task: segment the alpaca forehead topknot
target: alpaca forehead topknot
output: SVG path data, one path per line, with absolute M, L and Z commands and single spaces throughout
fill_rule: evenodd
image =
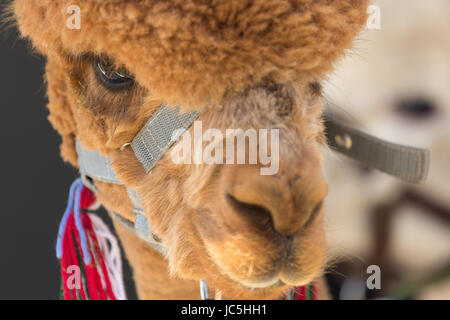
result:
M 327 0 L 224 0 L 207 3 L 178 0 L 160 1 L 132 1 L 122 0 L 108 1 L 86 0 L 78 1 L 82 23 L 79 30 L 66 28 L 67 8 L 74 3 L 69 1 L 15 0 L 14 11 L 22 34 L 30 38 L 37 49 L 52 59 L 81 55 L 92 52 L 105 54 L 112 57 L 120 64 L 126 65 L 140 83 L 173 106 L 179 104 L 189 108 L 198 108 L 210 103 L 217 103 L 228 93 L 233 94 L 258 83 L 267 76 L 279 82 L 313 81 L 324 76 L 326 72 L 331 70 L 333 62 L 343 54 L 344 49 L 350 47 L 353 38 L 365 21 L 367 0 L 338 0 L 331 2 Z

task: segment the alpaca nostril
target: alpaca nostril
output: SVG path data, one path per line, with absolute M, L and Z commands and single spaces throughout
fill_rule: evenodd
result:
M 235 212 L 249 221 L 250 221 L 255 225 L 265 229 L 269 228 L 273 230 L 278 234 L 287 242 L 290 242 L 293 238 L 296 232 L 300 229 L 308 226 L 314 221 L 316 216 L 320 213 L 324 202 L 323 200 L 319 201 L 305 217 L 308 217 L 303 222 L 296 227 L 291 224 L 289 226 L 285 224 L 282 218 L 281 223 L 283 224 L 279 224 L 279 217 L 275 216 L 270 210 L 263 206 L 244 202 L 230 194 L 226 194 L 227 201 Z M 274 219 L 278 219 L 278 223 L 276 223 Z M 285 228 L 288 226 L 288 230 Z
M 262 206 L 248 203 L 241 201 L 237 199 L 233 196 L 227 193 L 226 197 L 228 202 L 234 210 L 236 212 L 247 219 L 251 220 L 251 221 L 261 225 L 273 224 L 272 223 L 271 213 L 270 210 Z
M 311 212 L 309 217 L 304 225 L 304 227 L 307 227 L 313 221 L 314 221 L 316 216 L 320 213 L 322 208 L 324 204 L 324 200 L 320 200 L 315 206 Z
M 260 174 L 258 166 L 249 166 L 225 167 L 220 176 L 221 192 L 221 202 L 227 210 L 226 219 L 230 224 L 234 222 L 239 224 L 241 230 L 252 230 L 288 242 L 297 236 L 302 234 L 302 230 L 309 225 L 315 225 L 316 221 L 319 221 L 321 209 L 328 190 L 320 167 L 314 159 L 309 159 L 306 153 L 302 159 L 301 167 L 295 161 L 294 164 L 302 168 L 298 169 L 291 167 L 283 174 L 272 176 L 264 176 Z

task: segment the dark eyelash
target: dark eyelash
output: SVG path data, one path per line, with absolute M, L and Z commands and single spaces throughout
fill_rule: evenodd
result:
M 95 75 L 100 84 L 110 91 L 120 91 L 128 89 L 134 84 L 134 79 L 127 75 L 127 70 L 118 70 L 114 69 L 113 64 L 104 59 L 98 58 L 93 58 L 93 67 Z

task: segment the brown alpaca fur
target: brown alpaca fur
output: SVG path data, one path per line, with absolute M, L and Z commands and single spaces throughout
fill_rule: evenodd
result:
M 327 74 L 365 22 L 367 0 L 196 0 L 149 0 L 137 1 L 115 0 L 79 0 L 82 23 L 80 31 L 66 28 L 68 0 L 14 0 L 13 9 L 22 35 L 31 39 L 36 49 L 46 56 L 50 121 L 62 137 L 61 154 L 65 160 L 77 166 L 75 139 L 80 139 L 86 148 L 96 150 L 112 158 L 115 171 L 124 184 L 138 191 L 151 226 L 168 252 L 165 258 L 116 225 L 118 232 L 133 270 L 140 298 L 156 299 L 175 298 L 199 298 L 197 281 L 204 278 L 212 288 L 220 289 L 226 298 L 275 299 L 294 285 L 304 285 L 321 276 L 326 260 L 326 249 L 322 226 L 323 206 L 319 205 L 328 191 L 322 176 L 320 146 L 324 144 L 319 80 Z M 202 129 L 217 128 L 223 132 L 227 128 L 280 128 L 280 168 L 276 176 L 264 179 L 254 173 L 258 166 L 205 165 L 175 165 L 167 153 L 147 175 L 129 147 L 121 151 L 120 147 L 132 139 L 155 110 L 164 102 L 190 109 L 201 110 Z M 264 206 L 274 212 L 274 226 L 288 232 L 299 229 L 288 243 L 271 228 L 260 228 L 234 213 L 224 196 L 236 192 L 245 202 L 261 201 L 261 197 L 249 185 L 264 186 L 266 195 Z M 95 55 L 108 56 L 118 66 L 124 66 L 134 76 L 135 84 L 127 91 L 110 92 L 99 83 L 93 72 L 92 60 Z M 100 203 L 132 220 L 131 205 L 123 186 L 98 183 Z M 264 288 L 249 288 L 249 284 L 262 283 L 278 272 L 284 283 Z

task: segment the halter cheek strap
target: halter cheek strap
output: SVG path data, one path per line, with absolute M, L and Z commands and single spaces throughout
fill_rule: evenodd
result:
M 199 116 L 199 112 L 189 112 L 181 113 L 179 108 L 171 108 L 166 105 L 163 105 L 158 108 L 139 132 L 130 144 L 137 158 L 143 165 L 147 173 L 164 154 L 177 139 L 179 135 L 183 134 Z M 124 185 L 117 177 L 111 166 L 111 158 L 101 155 L 98 151 L 84 149 L 79 140 L 76 140 L 76 147 L 82 180 L 87 187 L 96 192 L 95 180 L 108 183 Z M 159 238 L 153 234 L 143 210 L 140 198 L 137 192 L 130 188 L 126 187 L 128 195 L 134 207 L 133 212 L 135 218 L 134 223 L 111 211 L 110 215 L 127 229 L 159 251 L 165 253 L 164 249 L 160 244 Z
M 85 149 L 81 146 L 80 141 L 77 141 L 76 146 L 80 168 L 81 177 L 83 184 L 95 193 L 98 192 L 94 180 L 113 184 L 122 185 L 111 168 L 111 163 L 109 158 L 102 155 L 96 151 L 88 150 Z M 134 207 L 133 210 L 134 222 L 131 221 L 112 211 L 108 210 L 108 212 L 113 219 L 118 222 L 127 230 L 133 233 L 148 244 L 159 251 L 164 254 L 165 250 L 160 244 L 159 238 L 153 234 L 149 226 L 147 218 L 144 214 L 139 195 L 134 190 L 127 188 L 128 195 Z

